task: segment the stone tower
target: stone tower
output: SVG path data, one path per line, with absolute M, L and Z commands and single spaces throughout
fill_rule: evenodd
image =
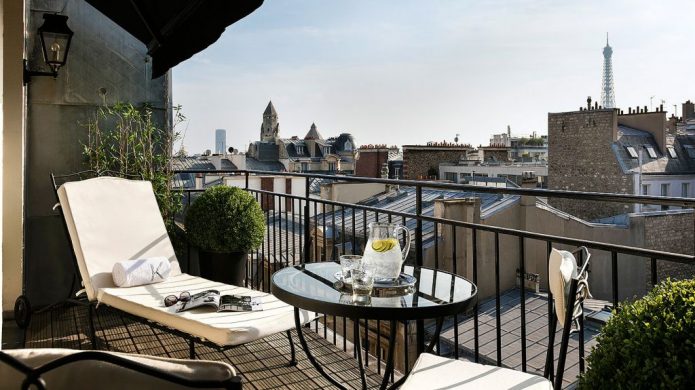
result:
M 606 45 L 603 50 L 604 61 L 603 68 L 601 104 L 603 108 L 615 108 L 615 101 L 614 86 L 612 66 L 612 57 L 613 51 L 608 42 L 608 34 L 607 36 Z
M 261 136 L 260 140 L 263 142 L 273 142 L 277 139 L 279 131 L 278 115 L 271 101 L 268 104 L 268 105 L 263 114 L 263 122 L 261 126 Z

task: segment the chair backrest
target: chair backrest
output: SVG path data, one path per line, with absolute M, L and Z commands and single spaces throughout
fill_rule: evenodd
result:
M 155 198 L 150 182 L 110 177 L 98 177 L 86 180 L 66 182 L 59 187 L 57 192 L 62 212 L 69 234 L 77 263 L 89 300 L 96 300 L 98 289 L 106 287 L 115 287 L 111 274 L 114 265 L 117 261 L 157 256 L 163 256 L 169 259 L 172 267 L 171 276 L 179 275 L 181 271 Z
M 555 383 L 554 388 L 561 388 L 565 362 L 568 346 L 570 333 L 574 331 L 583 331 L 578 320 L 583 314 L 582 304 L 585 298 L 590 296 L 588 282 L 588 269 L 590 254 L 586 247 L 580 247 L 571 252 L 559 250 L 552 248 L 548 263 L 549 289 L 553 297 L 555 310 L 552 312 L 554 328 L 550 335 L 544 376 L 552 380 L 554 375 Z M 553 374 L 553 358 L 555 329 L 558 322 L 563 329 L 557 368 Z M 574 254 L 584 252 L 586 256 L 580 269 Z

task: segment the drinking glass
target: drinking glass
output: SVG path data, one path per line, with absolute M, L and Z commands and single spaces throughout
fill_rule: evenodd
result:
M 360 297 L 370 297 L 374 284 L 375 267 L 374 264 L 362 262 L 358 267 L 350 269 L 353 294 L 353 299 L 356 299 Z
M 344 282 L 349 280 L 351 277 L 350 270 L 360 265 L 362 259 L 362 255 L 341 255 L 339 259 L 342 273 L 342 278 Z

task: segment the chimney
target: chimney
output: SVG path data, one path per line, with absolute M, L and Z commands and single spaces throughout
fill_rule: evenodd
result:
M 439 252 L 440 258 L 439 268 L 453 273 L 453 266 L 455 260 L 456 262 L 456 268 L 459 274 L 465 277 L 472 277 L 472 234 L 471 229 L 456 228 L 454 237 L 452 225 L 438 224 L 437 232 L 441 237 Z M 434 203 L 434 217 L 474 223 L 480 223 L 480 199 L 476 197 L 453 199 L 437 199 Z M 453 241 L 456 240 L 457 254 L 456 259 L 453 259 Z M 428 264 L 432 266 L 435 264 Z
M 195 189 L 198 190 L 204 189 L 203 188 L 203 174 L 197 173 L 195 179 Z

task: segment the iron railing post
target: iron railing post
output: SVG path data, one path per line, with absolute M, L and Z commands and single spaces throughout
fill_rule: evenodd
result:
M 305 183 L 305 195 L 304 218 L 304 253 L 302 263 L 303 264 L 310 262 L 310 248 L 311 244 L 310 231 L 310 215 L 309 217 L 310 209 L 309 205 L 310 193 L 310 179 L 307 175 Z
M 423 226 L 421 217 L 422 215 L 422 187 L 418 184 L 416 187 L 416 217 L 417 215 L 416 224 L 416 262 L 417 266 L 422 266 L 423 262 L 422 228 Z M 416 334 L 417 352 L 419 356 L 424 351 L 425 346 L 424 335 L 424 320 L 416 320 Z

